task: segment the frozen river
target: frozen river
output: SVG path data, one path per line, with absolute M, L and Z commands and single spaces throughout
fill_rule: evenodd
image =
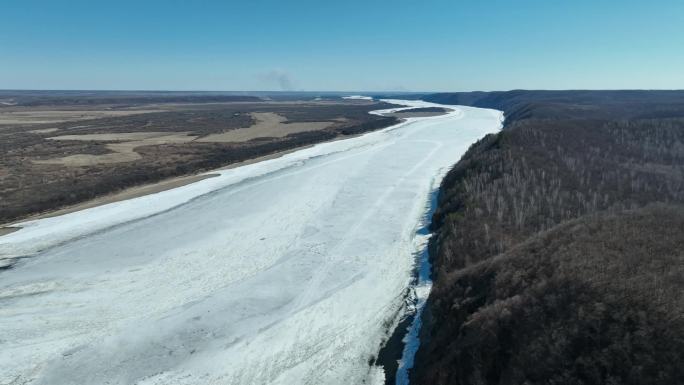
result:
M 316 145 L 275 159 L 220 172 L 220 176 L 164 192 L 61 216 L 26 223 L 24 229 L 0 238 L 0 259 L 16 262 L 14 267 L 0 272 L 0 384 L 273 384 L 346 384 L 383 383 L 382 369 L 368 366 L 403 309 L 417 250 L 425 243 L 415 234 L 427 209 L 429 195 L 444 174 L 475 140 L 500 129 L 501 115 L 498 111 L 459 107 L 446 116 L 410 119 L 400 125 L 354 138 Z M 401 104 L 423 107 L 435 105 L 414 101 Z

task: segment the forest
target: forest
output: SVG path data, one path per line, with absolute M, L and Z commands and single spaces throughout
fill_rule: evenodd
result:
M 505 129 L 474 144 L 443 181 L 433 221 L 430 248 L 434 286 L 423 316 L 421 343 L 412 377 L 415 384 L 676 384 L 684 380 L 684 251 L 684 91 L 514 91 L 507 93 L 438 94 L 426 97 L 431 101 L 502 109 L 506 116 Z

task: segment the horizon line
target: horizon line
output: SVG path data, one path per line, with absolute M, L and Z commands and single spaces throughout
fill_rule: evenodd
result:
M 481 90 L 470 90 L 432 91 L 428 90 L 424 91 L 408 91 L 404 90 L 390 91 L 363 91 L 357 90 L 353 91 L 337 90 L 201 90 L 203 89 L 191 90 L 155 89 L 79 89 L 75 88 L 71 89 L 48 88 L 44 89 L 26 88 L 0 88 L 0 92 L 139 92 L 162 93 L 280 93 L 284 94 L 305 93 L 353 94 L 430 94 L 453 93 L 472 93 L 481 92 L 485 93 L 494 92 L 533 91 L 607 91 L 684 91 L 684 88 L 575 88 L 524 88 Z

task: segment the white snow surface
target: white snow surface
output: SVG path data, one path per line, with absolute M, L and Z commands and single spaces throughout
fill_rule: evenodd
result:
M 343 99 L 356 100 L 373 100 L 373 98 L 369 96 L 357 95 L 350 95 L 352 96 L 347 96 L 343 97 Z
M 220 176 L 171 190 L 51 218 L 25 222 L 22 229 L 0 238 L 0 259 L 16 262 L 13 267 L 0 272 L 0 384 L 146 384 L 342 384 L 383 383 L 382 369 L 368 365 L 405 308 L 405 297 L 416 261 L 417 233 L 432 189 L 474 141 L 501 128 L 502 113 L 493 110 L 459 107 L 447 115 L 409 119 L 398 125 L 349 139 L 324 143 L 270 160 L 220 172 Z M 420 101 L 389 101 L 411 107 L 440 106 Z

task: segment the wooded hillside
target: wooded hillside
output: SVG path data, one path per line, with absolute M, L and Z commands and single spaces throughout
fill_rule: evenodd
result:
M 434 236 L 430 245 L 435 285 L 424 316 L 425 326 L 413 378 L 417 384 L 520 384 L 524 383 L 587 384 L 670 384 L 683 382 L 684 342 L 684 305 L 681 293 L 684 282 L 684 154 L 684 92 L 535 92 L 515 91 L 510 93 L 435 95 L 432 101 L 450 101 L 503 109 L 507 115 L 506 129 L 475 144 L 444 180 L 433 222 Z

